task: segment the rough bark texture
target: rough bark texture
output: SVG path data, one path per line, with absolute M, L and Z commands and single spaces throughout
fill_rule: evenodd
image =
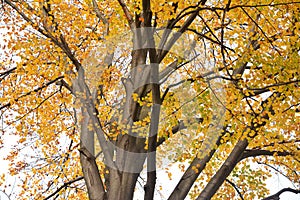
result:
M 89 191 L 88 193 L 89 199 L 94 200 L 105 200 L 106 198 L 105 190 L 104 190 L 98 167 L 97 166 L 95 157 L 91 155 L 87 155 L 89 152 L 85 149 L 81 149 L 80 155 L 80 159 L 85 182 L 87 187 Z

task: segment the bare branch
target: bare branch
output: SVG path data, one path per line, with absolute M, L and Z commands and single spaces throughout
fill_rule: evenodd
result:
M 235 52 L 235 50 L 229 47 L 225 46 L 222 42 L 218 41 L 215 40 L 205 35 L 210 32 L 204 33 L 200 33 L 194 29 L 192 29 L 188 28 L 187 30 L 192 32 L 196 34 L 200 37 L 204 38 L 215 44 L 219 45 L 223 48 L 227 49 L 233 52 Z
M 282 193 L 287 192 L 291 192 L 295 194 L 299 194 L 300 192 L 300 190 L 289 188 L 284 188 L 280 190 L 280 191 L 273 195 L 267 197 L 261 200 L 278 200 L 281 198 L 279 197 Z
M 279 55 L 281 55 L 279 51 L 277 51 L 273 44 L 272 43 L 272 42 L 266 34 L 258 24 L 256 21 L 256 20 L 253 19 L 243 7 L 240 8 L 243 10 L 243 11 L 251 20 L 255 25 L 261 32 L 268 41 L 273 48 L 274 49 L 278 52 Z M 256 48 L 258 47 L 254 47 L 254 49 Z M 252 44 L 253 46 L 253 43 Z
M 56 190 L 50 195 L 43 200 L 47 200 L 49 199 L 60 192 L 61 190 L 65 188 L 74 183 L 83 179 L 83 176 L 79 177 L 73 180 L 66 182 Z
M 39 32 L 43 35 L 47 37 L 48 38 L 55 39 L 52 36 L 39 27 L 37 27 L 33 21 L 26 15 L 10 0 L 4 0 L 5 4 L 6 3 L 16 11 L 24 20 L 28 22 Z M 57 43 L 57 40 L 56 41 Z
M 263 156 L 273 156 L 275 154 L 278 156 L 284 156 L 291 155 L 293 154 L 285 151 L 284 152 L 278 151 L 273 151 L 258 149 L 246 149 L 243 153 L 243 154 L 240 160 L 242 160 L 246 158 L 252 157 Z
M 254 90 L 254 93 L 259 93 L 269 91 L 270 88 L 275 87 L 286 85 L 287 85 L 295 83 L 299 83 L 300 81 L 300 80 L 294 80 L 292 81 L 284 82 L 268 85 L 267 86 L 260 88 L 253 88 L 247 87 L 247 89 L 252 90 Z
M 0 77 L 1 77 L 0 81 L 4 79 L 4 77 L 5 77 L 11 73 L 16 70 L 16 67 L 14 67 L 6 71 L 0 73 Z
M 264 4 L 248 5 L 235 5 L 229 8 L 229 10 L 231 10 L 237 8 L 251 8 L 266 7 L 270 6 L 271 7 L 280 6 L 284 6 L 294 4 L 300 4 L 299 0 L 298 2 L 292 2 L 276 3 Z
M 31 109 L 23 115 L 15 120 L 9 123 L 11 124 L 15 123 L 20 120 L 24 118 L 32 112 L 36 110 L 41 106 L 48 100 L 59 92 L 60 91 L 56 91 L 54 92 L 44 99 L 35 107 Z
M 177 125 L 172 128 L 172 134 L 176 134 L 177 133 L 181 130 L 185 129 L 186 127 L 181 119 Z M 160 137 L 157 142 L 157 147 L 159 146 L 166 141 L 167 138 L 165 137 Z
M 180 37 L 182 33 L 184 33 L 194 20 L 197 16 L 201 9 L 200 7 L 196 9 L 188 18 L 180 28 L 178 32 L 173 34 L 173 35 L 169 40 L 165 46 L 165 48 L 162 48 L 162 46 L 158 47 L 160 48 L 160 51 L 158 53 L 158 63 L 160 63 L 164 58 L 167 54 L 168 52 L 175 43 Z
M 60 86 L 63 86 L 74 95 L 76 94 L 74 92 L 72 86 L 70 86 L 67 82 L 62 79 L 63 80 L 59 80 L 56 84 Z
M 235 189 L 242 200 L 244 200 L 243 196 L 240 191 L 237 185 L 228 179 L 226 179 L 226 183 L 227 182 Z

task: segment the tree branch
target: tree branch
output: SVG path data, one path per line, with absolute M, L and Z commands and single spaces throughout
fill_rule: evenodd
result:
M 156 158 L 157 138 L 159 122 L 159 119 L 162 101 L 160 97 L 159 73 L 159 66 L 157 63 L 157 57 L 156 50 L 152 47 L 155 47 L 155 43 L 153 35 L 153 31 L 146 31 L 147 38 L 147 42 L 150 47 L 148 50 L 151 66 L 151 78 L 150 83 L 151 81 L 152 99 L 152 107 L 151 114 L 150 127 L 148 139 L 147 160 L 147 182 L 145 186 L 145 195 L 144 200 L 151 200 L 154 198 L 154 194 L 156 181 Z M 143 0 L 143 10 L 145 18 L 145 23 L 146 28 L 151 26 L 151 21 L 152 13 L 151 9 L 150 0 Z
M 92 2 L 94 9 L 95 12 L 97 17 L 105 24 L 108 24 L 108 21 L 105 17 L 103 13 L 101 13 L 101 12 L 96 1 L 97 0 L 92 0 Z
M 267 197 L 261 200 L 278 200 L 281 198 L 279 197 L 282 193 L 287 192 L 291 192 L 295 194 L 299 194 L 300 192 L 299 188 L 298 190 L 290 188 L 284 188 L 280 190 L 280 191 L 273 195 Z
M 135 28 L 134 23 L 133 17 L 132 16 L 127 6 L 123 0 L 118 0 L 119 3 L 122 8 L 125 15 L 127 19 L 128 23 L 129 24 L 131 29 L 134 29 Z
M 61 79 L 65 77 L 64 76 L 60 76 L 56 78 L 55 79 L 48 82 L 37 88 L 22 95 L 18 97 L 13 100 L 14 101 L 16 102 L 22 98 L 31 94 L 35 92 L 37 92 L 45 88 Z M 1 110 L 12 105 L 12 103 L 10 102 L 0 107 L 0 111 Z
M 190 190 L 190 189 L 200 174 L 204 169 L 206 165 L 210 160 L 214 154 L 216 150 L 216 148 L 212 148 L 208 151 L 204 151 L 204 152 L 199 151 L 198 153 L 183 175 L 171 194 L 168 199 L 168 200 L 172 200 L 185 199 L 185 198 Z M 220 145 L 221 143 L 221 139 L 224 133 L 225 133 L 225 126 L 223 129 L 223 133 L 219 135 L 216 142 L 215 141 L 216 146 Z M 215 144 L 211 144 L 212 146 Z
M 167 54 L 171 48 L 180 37 L 182 33 L 184 33 L 197 16 L 199 12 L 201 9 L 199 6 L 188 18 L 181 27 L 178 32 L 174 33 L 173 35 L 169 40 L 165 47 L 159 46 L 160 50 L 158 53 L 158 63 L 160 63 L 164 58 Z
M 243 196 L 239 190 L 239 189 L 236 184 L 231 181 L 228 179 L 224 180 L 229 183 L 237 192 L 241 199 L 244 200 Z
M 96 0 L 92 0 L 92 2 L 94 9 L 95 12 L 97 17 L 105 24 L 106 28 L 106 30 L 104 34 L 106 36 L 108 34 L 109 28 L 109 23 L 108 21 L 102 12 L 101 12 L 97 3 Z
M 258 88 L 251 88 L 247 86 L 247 89 L 252 90 L 254 90 L 254 93 L 256 93 L 260 94 L 262 90 L 264 92 L 270 91 L 269 90 L 270 88 L 275 87 L 286 85 L 295 83 L 299 83 L 300 81 L 300 80 L 292 80 L 294 81 L 282 82 L 278 83 L 265 86 L 266 87 Z
M 278 53 L 280 55 L 281 55 L 279 51 L 277 50 L 276 49 L 274 46 L 272 42 L 266 34 L 258 24 L 256 21 L 256 20 L 253 19 L 243 7 L 240 8 L 243 10 L 243 11 L 250 19 L 261 32 L 270 44 L 274 50 L 275 49 Z M 251 41 L 252 45 L 254 45 L 253 41 Z M 258 47 L 254 48 L 256 47 L 253 48 L 255 49 Z
M 175 134 L 181 130 L 185 129 L 186 127 L 181 119 L 178 124 L 172 128 L 172 134 Z M 166 141 L 167 138 L 165 137 L 160 137 L 159 139 L 158 137 L 157 146 L 157 147 L 159 146 Z
M 244 139 L 239 141 L 238 142 L 226 160 L 221 167 L 217 172 L 211 179 L 204 189 L 202 191 L 198 197 L 197 200 L 206 200 L 211 199 L 211 198 L 223 183 L 224 181 L 228 176 L 237 164 L 241 157 L 241 153 L 245 150 L 248 145 L 248 139 Z
M 237 8 L 253 8 L 264 7 L 273 6 L 271 7 L 280 6 L 284 6 L 292 4 L 300 4 L 300 2 L 287 2 L 283 3 L 275 3 L 265 4 L 249 5 L 235 5 L 230 7 L 229 10 L 231 10 Z
M 223 183 L 225 180 L 230 174 L 234 168 L 238 163 L 241 159 L 243 155 L 243 153 L 246 149 L 249 143 L 249 138 L 253 138 L 257 135 L 259 128 L 265 125 L 265 123 L 259 124 L 259 125 L 252 122 L 251 123 L 251 124 L 245 128 L 243 132 L 246 134 L 249 130 L 256 132 L 252 135 L 247 134 L 247 137 L 238 141 L 229 155 L 221 167 L 210 180 L 206 186 L 202 191 L 198 197 L 197 200 L 206 200 L 211 198 Z M 261 105 L 271 103 L 273 102 L 273 98 L 280 97 L 281 93 L 274 92 L 274 93 L 261 103 Z M 272 105 L 268 110 L 270 113 L 270 115 L 266 114 L 261 117 L 265 119 L 267 120 L 271 117 L 269 116 L 274 114 L 274 111 Z
M 17 69 L 17 67 L 14 67 L 6 71 L 0 73 L 0 78 L 1 76 L 0 82 L 8 75 Z
M 79 181 L 83 179 L 83 176 L 79 177 L 73 180 L 66 182 L 56 190 L 50 195 L 43 200 L 47 200 L 49 199 L 58 193 L 63 189 L 67 187 L 75 182 Z
M 293 154 L 285 151 L 284 152 L 278 151 L 273 151 L 257 149 L 246 149 L 243 153 L 242 157 L 241 157 L 240 161 L 244 159 L 249 157 L 264 156 L 273 156 L 275 154 L 278 156 L 284 156 L 291 155 Z

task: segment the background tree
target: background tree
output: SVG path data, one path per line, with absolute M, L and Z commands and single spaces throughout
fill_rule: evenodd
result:
M 20 184 L 14 198 L 57 199 L 132 199 L 138 182 L 145 174 L 144 199 L 153 199 L 156 188 L 156 173 L 157 167 L 162 167 L 171 177 L 172 173 L 163 162 L 179 163 L 179 167 L 184 173 L 168 199 L 183 199 L 188 195 L 194 199 L 251 199 L 268 197 L 265 181 L 271 174 L 270 169 L 275 169 L 299 188 L 299 99 L 300 2 L 280 0 L 243 1 L 239 0 L 213 1 L 177 1 L 169 2 L 160 0 L 124 1 L 104 1 L 16 0 L 3 0 L 1 10 L 3 27 L 8 32 L 2 43 L 3 53 L 1 64 L 1 135 L 12 134 L 18 136 L 18 142 L 7 157 L 10 162 L 10 175 L 19 174 Z M 286 189 L 269 198 L 274 198 L 286 191 L 298 193 L 296 189 Z

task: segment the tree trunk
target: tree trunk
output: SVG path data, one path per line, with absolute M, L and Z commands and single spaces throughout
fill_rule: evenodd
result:
M 117 169 L 110 168 L 109 173 L 108 200 L 129 200 L 133 198 L 134 191 L 137 180 L 138 177 L 143 168 L 143 165 L 145 161 L 146 155 L 144 148 L 145 142 L 144 138 L 136 138 L 132 136 L 128 135 L 119 136 L 117 143 L 116 152 L 115 151 L 116 157 L 116 163 Z

